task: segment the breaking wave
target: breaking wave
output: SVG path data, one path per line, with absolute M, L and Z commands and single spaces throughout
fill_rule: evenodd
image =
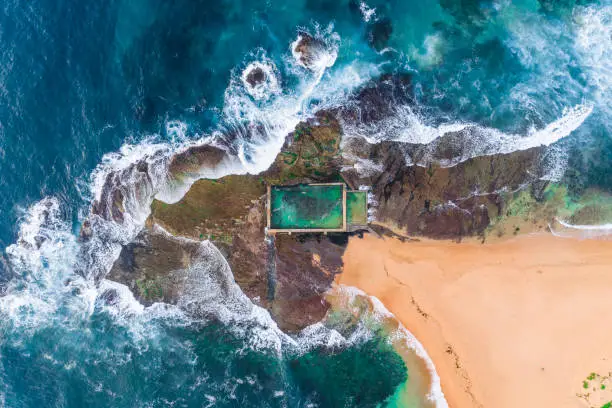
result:
M 124 144 L 118 152 L 106 154 L 90 176 L 87 199 L 91 202 L 91 213 L 84 219 L 80 235 L 76 235 L 59 200 L 49 196 L 30 207 L 21 220 L 17 242 L 6 249 L 12 274 L 19 278 L 11 280 L 0 300 L 3 333 L 34 332 L 56 325 L 79 331 L 95 314 L 110 315 L 142 348 L 160 334 L 159 321 L 171 322 L 173 327 L 211 320 L 220 321 L 246 342 L 248 349 L 270 351 L 278 355 L 307 352 L 315 347 L 333 348 L 362 342 L 373 334 L 363 325 L 347 336 L 321 323 L 310 326 L 294 337 L 281 332 L 266 310 L 252 303 L 234 281 L 229 265 L 212 243 L 185 240 L 185 245 L 197 245 L 198 261 L 185 271 L 187 290 L 176 306 L 156 304 L 144 308 L 126 286 L 104 279 L 124 246 L 133 241 L 145 225 L 153 198 L 172 203 L 181 199 L 193 182 L 201 178 L 215 179 L 231 174 L 260 173 L 271 165 L 289 134 L 298 123 L 321 109 L 334 108 L 347 101 L 352 91 L 383 71 L 380 65 L 356 61 L 335 68 L 340 52 L 340 37 L 331 26 L 324 28 L 317 26 L 310 30 L 301 29 L 284 57 L 274 61 L 261 50 L 254 50 L 231 74 L 221 110 L 221 126 L 194 141 L 186 136 L 188 125 L 177 121 L 168 122 L 166 132 L 171 141 L 153 136 L 137 144 Z M 394 114 L 375 122 L 343 122 L 344 137 L 360 137 L 372 143 L 390 140 L 419 146 L 405 160 L 425 167 L 433 162 L 447 167 L 454 166 L 471 158 L 552 145 L 567 137 L 584 123 L 594 110 L 594 105 L 583 103 L 565 109 L 560 118 L 539 129 L 531 129 L 525 134 L 512 134 L 478 124 L 448 121 L 435 124 L 415 105 L 394 105 Z M 603 104 L 610 86 L 609 45 L 610 7 L 596 8 L 588 6 L 578 9 L 575 17 L 578 27 L 576 47 L 589 71 L 589 81 L 598 91 Z M 433 365 L 422 345 L 402 326 L 398 334 L 426 363 L 432 377 L 430 399 L 440 407 L 447 406 Z M 436 64 L 441 60 L 442 37 L 432 34 L 424 39 L 425 52 L 412 55 L 425 66 Z M 560 229 L 551 229 L 558 236 L 571 229 L 590 235 L 609 234 L 612 226 L 572 226 L 559 220 Z M 382 170 L 382 165 L 360 158 L 356 165 L 363 173 L 374 174 Z M 551 160 L 557 165 L 548 174 L 548 179 L 558 179 L 563 173 L 563 150 Z M 376 11 L 361 1 L 360 10 L 366 22 L 376 19 Z M 392 317 L 376 298 L 371 298 L 377 316 Z M 193 166 L 177 165 L 177 157 L 187 157 Z M 0 392 L 0 406 L 5 395 Z
M 608 114 L 612 113 L 612 101 L 608 94 L 612 88 L 612 33 L 612 5 L 608 4 L 603 6 L 593 5 L 577 7 L 573 16 L 576 26 L 575 47 L 580 58 L 581 64 L 586 73 L 589 84 L 592 88 L 595 97 L 601 106 L 606 108 Z
M 586 239 L 609 239 L 612 235 L 612 224 L 590 225 L 577 225 L 571 224 L 561 219 L 556 218 L 554 223 L 548 226 L 552 234 L 558 237 Z
M 126 144 L 117 152 L 106 154 L 90 176 L 88 199 L 91 203 L 91 211 L 82 222 L 81 233 L 76 236 L 58 198 L 48 196 L 28 209 L 20 225 L 18 242 L 7 248 L 9 263 L 16 278 L 10 281 L 4 295 L 0 297 L 0 315 L 3 321 L 2 330 L 8 343 L 17 342 L 24 332 L 39 333 L 49 329 L 75 331 L 88 326 L 92 320 L 107 316 L 117 325 L 124 328 L 136 346 L 145 349 L 161 341 L 164 326 L 183 327 L 210 321 L 219 322 L 245 343 L 244 350 L 271 352 L 279 356 L 305 353 L 316 347 L 349 347 L 367 339 L 369 335 L 364 329 L 347 337 L 321 324 L 313 325 L 294 337 L 281 332 L 266 310 L 252 303 L 235 282 L 228 264 L 216 247 L 208 241 L 198 242 L 168 236 L 185 244 L 197 246 L 198 260 L 184 272 L 186 291 L 176 305 L 156 304 L 146 307 L 139 303 L 126 286 L 105 278 L 120 253 L 122 246 L 132 242 L 143 228 L 154 197 L 171 203 L 179 200 L 194 181 L 200 178 L 218 178 L 231 174 L 257 173 L 268 168 L 280 150 L 287 134 L 293 130 L 298 122 L 313 113 L 306 102 L 335 60 L 337 49 L 326 47 L 338 41 L 337 34 L 332 41 L 323 40 L 324 47 L 317 50 L 312 67 L 300 74 L 300 84 L 293 90 L 281 90 L 277 71 L 265 57 L 247 64 L 246 71 L 261 68 L 266 75 L 276 75 L 261 87 L 249 87 L 243 71 L 234 71 L 225 95 L 223 112 L 224 122 L 217 131 L 193 141 L 186 137 L 187 126 L 180 122 L 169 122 L 166 130 L 172 142 L 160 142 L 156 135 L 134 145 Z M 180 167 L 176 157 L 186 157 L 197 160 L 193 167 Z M 129 360 L 130 356 L 115 355 L 118 362 Z M 335 96 L 330 93 L 326 103 L 332 104 Z M 331 91 L 348 85 L 344 83 L 326 90 Z
M 475 157 L 499 154 L 505 154 L 541 146 L 549 146 L 568 136 L 582 125 L 593 111 L 593 105 L 578 105 L 564 110 L 562 117 L 539 130 L 533 129 L 525 135 L 507 134 L 495 129 L 468 123 L 449 123 L 437 125 L 427 125 L 420 114 L 416 113 L 414 108 L 405 105 L 397 108 L 395 114 L 378 122 L 370 123 L 345 123 L 345 136 L 350 137 L 361 137 L 372 145 L 387 140 L 422 146 L 413 150 L 406 158 L 408 164 L 427 166 L 431 163 L 437 163 L 444 167 L 451 167 Z
M 444 396 L 441 386 L 440 379 L 435 369 L 433 362 L 422 345 L 399 321 L 383 304 L 377 297 L 368 295 L 358 288 L 340 285 L 333 289 L 343 297 L 343 307 L 351 309 L 351 305 L 355 303 L 355 299 L 362 298 L 368 299 L 371 305 L 371 316 L 367 316 L 373 319 L 380 324 L 385 320 L 391 320 L 397 324 L 397 329 L 391 333 L 391 340 L 394 341 L 398 340 L 415 353 L 418 358 L 424 362 L 430 376 L 429 391 L 426 397 L 428 401 L 433 403 L 436 408 L 448 408 L 448 404 Z M 358 307 L 353 312 L 358 313 Z

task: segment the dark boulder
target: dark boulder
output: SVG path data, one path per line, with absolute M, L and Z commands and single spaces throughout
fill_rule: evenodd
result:
M 266 75 L 264 71 L 261 67 L 254 67 L 254 68 L 250 70 L 246 76 L 246 81 L 251 87 L 255 87 L 256 86 L 264 83 L 266 79 Z
M 369 26 L 367 34 L 368 44 L 377 51 L 383 50 L 388 44 L 390 39 L 393 32 L 393 26 L 390 18 L 385 18 L 376 21 Z

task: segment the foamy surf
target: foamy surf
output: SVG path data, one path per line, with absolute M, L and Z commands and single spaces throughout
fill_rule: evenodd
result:
M 558 237 L 567 238 L 590 239 L 612 239 L 612 223 L 596 225 L 577 225 L 569 223 L 568 222 L 557 217 L 552 224 L 548 225 L 552 234 Z
M 13 266 L 36 276 L 36 280 L 24 286 L 15 281 L 7 295 L 0 297 L 0 316 L 13 322 L 13 329 L 37 331 L 60 324 L 69 327 L 79 327 L 96 313 L 109 314 L 115 323 L 129 331 L 132 339 L 143 346 L 160 333 L 155 321 L 168 321 L 180 327 L 197 322 L 206 322 L 213 316 L 239 338 L 245 339 L 245 351 L 274 352 L 280 359 L 284 354 L 301 355 L 319 347 L 331 349 L 359 344 L 370 338 L 372 333 L 363 326 L 345 338 L 339 332 L 320 323 L 308 327 L 293 337 L 280 330 L 268 311 L 253 303 L 236 284 L 228 263 L 216 247 L 210 241 L 195 241 L 181 237 L 174 237 L 157 225 L 152 233 L 165 234 L 168 239 L 198 248 L 198 259 L 185 272 L 186 290 L 176 306 L 157 303 L 145 308 L 125 285 L 104 279 L 97 284 L 76 274 L 71 266 L 78 261 L 76 248 L 78 244 L 62 217 L 59 203 L 52 198 L 30 207 L 22 225 L 21 243 L 7 248 Z M 31 243 L 37 243 L 38 250 L 32 256 L 24 258 L 22 252 L 32 250 Z M 70 245 L 76 247 L 68 251 L 69 245 L 58 247 L 56 243 L 71 236 Z
M 241 75 L 241 79 L 244 86 L 252 97 L 257 100 L 266 100 L 276 94 L 281 93 L 278 77 L 274 63 L 267 59 L 263 59 L 263 61 L 255 61 L 249 64 L 244 70 Z
M 399 339 L 423 361 L 427 368 L 430 378 L 429 391 L 425 398 L 437 408 L 448 408 L 448 404 L 444 396 L 441 386 L 440 379 L 437 373 L 433 362 L 422 345 L 415 336 L 411 334 L 387 308 L 383 304 L 378 298 L 369 295 L 357 288 L 343 285 L 335 285 L 332 290 L 332 294 L 337 293 L 342 297 L 341 306 L 350 310 L 356 299 L 361 298 L 369 299 L 372 309 L 372 317 L 381 324 L 384 320 L 389 319 L 397 323 L 398 330 L 391 334 L 391 339 Z
M 395 107 L 396 113 L 390 117 L 371 124 L 344 122 L 345 137 L 357 137 L 365 139 L 369 144 L 376 144 L 388 140 L 420 146 L 406 156 L 407 165 L 415 164 L 426 167 L 431 163 L 437 163 L 444 167 L 451 167 L 476 157 L 510 153 L 542 146 L 547 147 L 565 138 L 581 126 L 594 110 L 593 105 L 584 104 L 565 109 L 561 117 L 539 130 L 533 129 L 525 135 L 515 134 L 507 134 L 499 130 L 470 123 L 447 123 L 434 126 L 426 124 L 421 116 L 408 106 Z M 364 167 L 365 170 L 373 167 L 369 165 Z
M 53 8 L 40 1 L 23 13 L 20 6 L 0 17 L 6 30 L 0 35 L 5 45 L 0 94 L 4 100 L 0 131 L 0 157 L 5 161 L 0 182 L 8 197 L 5 204 L 30 202 L 38 193 L 61 194 L 56 202 L 26 210 L 21 231 L 5 225 L 5 241 L 13 233 L 21 235 L 0 267 L 1 405 L 79 404 L 79 395 L 95 406 L 206 405 L 255 405 L 264 400 L 281 406 L 330 405 L 309 394 L 309 384 L 294 382 L 293 358 L 304 350 L 327 356 L 361 351 L 361 345 L 379 344 L 378 333 L 367 329 L 371 314 L 351 320 L 360 327 L 350 332 L 325 321 L 289 337 L 279 333 L 264 310 L 250 305 L 232 283 L 232 276 L 209 243 L 201 244 L 199 262 L 184 273 L 192 285 L 178 306 L 158 303 L 145 308 L 126 286 L 108 280 L 106 273 L 124 247 L 127 254 L 145 241 L 134 242 L 148 216 L 151 200 L 178 202 L 196 179 L 257 172 L 267 168 L 296 124 L 322 109 L 341 110 L 353 89 L 374 76 L 410 71 L 416 95 L 431 106 L 413 108 L 425 147 L 409 158 L 411 162 L 433 160 L 450 165 L 470 155 L 501 151 L 505 145 L 488 146 L 485 122 L 512 129 L 536 122 L 539 129 L 500 136 L 520 136 L 508 144 L 534 143 L 549 146 L 547 154 L 556 165 L 546 178 L 559 180 L 576 137 L 554 140 L 567 124 L 551 130 L 545 125 L 561 116 L 561 107 L 594 102 L 596 110 L 581 133 L 586 145 L 607 133 L 597 132 L 607 126 L 606 63 L 609 1 L 560 11 L 552 1 L 538 9 L 511 1 L 474 9 L 379 3 L 358 0 L 332 6 L 339 36 L 328 28 L 310 27 L 296 34 L 303 39 L 303 31 L 319 41 L 311 51 L 279 38 L 290 24 L 331 16 L 311 3 L 288 3 L 282 11 L 266 2 L 243 2 L 220 8 L 201 2 L 188 9 L 170 1 L 161 8 L 122 4 L 117 10 L 104 7 L 70 8 L 64 26 L 55 24 Z M 165 132 L 106 156 L 94 175 L 74 192 L 72 176 L 88 173 L 100 154 L 121 144 L 121 130 L 158 129 L 162 120 L 180 115 L 182 121 L 167 120 Z M 359 158 L 352 161 L 357 171 L 375 177 L 384 170 L 381 164 Z M 341 381 L 328 388 L 325 383 L 314 392 L 350 392 L 351 385 Z M 537 15 L 546 28 L 533 24 L 509 26 L 508 21 L 528 21 L 524 15 Z M 207 347 L 221 338 L 220 370 L 215 370 L 214 351 Z M 386 360 L 382 366 L 367 373 L 385 380 L 391 369 Z M 35 388 L 66 390 L 78 381 L 78 392 L 39 394 Z M 454 131 L 456 155 L 443 155 L 444 143 L 450 143 Z M 53 372 L 33 383 L 21 380 L 39 372 Z M 49 145 L 39 138 L 60 138 L 67 144 Z M 85 223 L 79 236 L 73 212 Z M 18 167 L 33 157 L 41 166 Z M 262 371 L 273 372 L 270 382 L 260 379 Z M 508 47 L 507 34 L 521 37 Z M 397 136 L 383 130 L 380 141 Z M 374 395 L 374 383 L 360 394 Z M 70 65 L 60 57 L 70 49 Z M 41 88 L 39 79 L 54 77 Z M 459 140 L 473 138 L 479 146 Z M 7 284 L 5 270 L 15 279 Z M 194 135 L 196 127 L 208 134 Z M 149 387 L 159 390 L 151 398 Z M 462 114 L 472 122 L 461 123 Z

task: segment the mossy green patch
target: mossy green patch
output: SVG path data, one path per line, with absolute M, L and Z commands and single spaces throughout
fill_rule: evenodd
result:
M 170 230 L 183 235 L 204 238 L 211 233 L 223 235 L 232 229 L 248 212 L 254 201 L 264 196 L 266 192 L 266 187 L 262 178 L 248 175 L 241 176 L 229 176 L 216 180 L 201 179 L 194 183 L 188 193 L 177 203 L 170 205 L 157 200 L 152 203 L 151 210 L 152 219 Z
M 285 145 L 270 170 L 266 172 L 265 177 L 268 183 L 282 185 L 297 179 L 307 181 L 323 181 L 327 182 L 337 173 L 336 166 L 331 162 L 339 155 L 341 134 L 338 122 L 322 115 L 317 126 L 310 123 L 300 123 L 292 134 L 291 141 Z
M 520 231 L 529 232 L 535 230 L 541 230 L 554 223 L 556 219 L 562 219 L 574 224 L 594 225 L 612 222 L 612 198 L 609 194 L 593 190 L 587 191 L 580 197 L 571 196 L 566 185 L 550 183 L 537 199 L 532 190 L 527 188 L 520 191 L 503 195 L 504 206 L 500 216 L 493 220 L 487 233 L 496 232 L 499 236 L 511 233 L 516 234 Z
M 162 282 L 160 282 L 156 279 L 152 280 L 141 279 L 136 281 L 136 284 L 140 293 L 141 297 L 147 301 L 151 301 L 162 300 L 163 296 Z

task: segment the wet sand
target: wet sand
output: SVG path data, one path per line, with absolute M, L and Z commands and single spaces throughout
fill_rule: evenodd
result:
M 338 284 L 354 286 L 379 299 L 423 345 L 434 363 L 450 407 L 523 407 L 598 407 L 612 399 L 612 384 L 603 390 L 591 381 L 585 390 L 582 383 L 591 372 L 606 374 L 612 371 L 612 329 L 609 322 L 612 309 L 612 241 L 580 240 L 560 238 L 543 234 L 517 237 L 507 241 L 483 244 L 475 242 L 459 243 L 440 241 L 401 242 L 391 238 L 378 238 L 368 235 L 362 239 L 352 237 L 344 257 L 345 269 L 337 280 Z M 590 404 L 576 394 L 590 393 Z

